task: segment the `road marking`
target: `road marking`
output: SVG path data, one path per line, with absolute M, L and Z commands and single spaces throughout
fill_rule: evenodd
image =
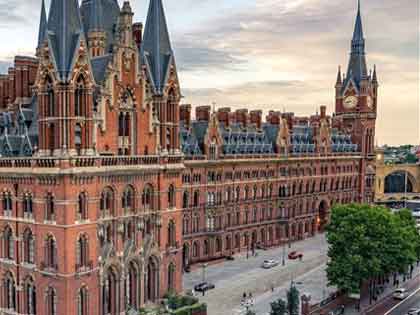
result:
M 387 315 L 391 314 L 391 312 L 400 306 L 408 300 L 418 292 L 420 291 L 420 288 L 417 289 L 405 299 L 393 307 L 389 310 L 383 315 Z

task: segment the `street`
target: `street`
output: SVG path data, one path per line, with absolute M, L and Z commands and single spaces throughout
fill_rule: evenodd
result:
M 397 307 L 388 314 L 386 315 L 403 315 L 407 314 L 410 309 L 415 308 L 420 309 L 420 291 L 417 291 L 414 295 L 400 303 Z
M 258 256 L 246 259 L 246 253 L 236 257 L 235 261 L 227 261 L 214 265 L 209 265 L 205 270 L 204 274 L 205 280 L 215 284 L 216 289 L 207 292 L 205 296 L 199 299 L 208 304 L 209 315 L 232 314 L 241 314 L 245 311 L 240 305 L 243 293 L 251 293 L 255 302 L 254 310 L 260 315 L 266 315 L 270 309 L 269 303 L 279 297 L 284 298 L 288 287 L 293 279 L 301 293 L 306 293 L 312 295 L 312 303 L 316 303 L 333 291 L 333 288 L 326 288 L 325 266 L 326 260 L 326 241 L 324 235 L 316 235 L 315 237 L 299 242 L 293 243 L 291 250 L 286 246 L 286 255 L 285 266 L 282 266 L 283 247 L 258 252 Z M 190 273 L 184 275 L 184 287 L 186 291 L 192 289 L 194 285 L 202 281 L 203 275 L 203 268 L 198 268 Z M 280 262 L 279 266 L 269 269 L 262 269 L 261 265 L 265 259 L 274 259 Z M 304 255 L 303 260 L 287 260 L 287 254 L 294 250 L 301 251 Z

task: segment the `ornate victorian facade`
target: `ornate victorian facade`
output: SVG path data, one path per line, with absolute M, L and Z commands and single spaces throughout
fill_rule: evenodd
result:
M 197 107 L 194 121 L 191 116 L 192 106 L 179 105 L 181 95 L 174 54 L 172 49 L 161 0 L 151 0 L 146 25 L 133 22 L 133 13 L 127 0 L 121 8 L 116 0 L 83 0 L 80 7 L 77 0 L 52 0 L 48 18 L 42 5 L 38 45 L 35 58 L 16 57 L 14 68 L 0 78 L 0 184 L 2 204 L 0 210 L 0 313 L 10 314 L 83 315 L 113 315 L 133 312 L 146 305 L 156 303 L 170 290 L 182 292 L 182 267 L 196 262 L 222 258 L 233 253 L 254 248 L 273 246 L 310 236 L 322 229 L 328 221 L 331 206 L 336 203 L 372 202 L 374 171 L 373 149 L 378 87 L 376 72 L 367 74 L 360 11 L 357 18 L 349 67 L 345 78 L 339 72 L 336 85 L 336 113 L 329 117 L 323 105 L 319 114 L 308 117 L 296 117 L 291 113 L 270 112 L 264 122 L 260 111 L 220 109 L 216 112 L 205 106 Z

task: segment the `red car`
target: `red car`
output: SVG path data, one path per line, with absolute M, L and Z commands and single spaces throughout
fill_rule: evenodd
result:
M 290 260 L 301 259 L 302 259 L 303 255 L 302 253 L 296 251 L 292 251 L 294 252 L 290 252 L 288 255 L 288 257 Z

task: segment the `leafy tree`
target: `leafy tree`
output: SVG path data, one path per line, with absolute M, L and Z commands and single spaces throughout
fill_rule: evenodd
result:
M 278 299 L 278 300 L 271 303 L 270 302 L 271 308 L 270 315 L 286 315 L 287 310 L 287 306 L 285 301 L 281 299 Z
M 290 289 L 287 292 L 287 310 L 289 315 L 299 315 L 299 292 L 297 288 L 293 285 L 292 285 Z
M 387 275 L 393 272 L 404 272 L 416 259 L 417 255 L 420 251 L 420 244 L 418 235 L 410 212 L 404 211 L 394 214 L 388 209 L 380 206 L 359 205 L 354 204 L 350 205 L 337 205 L 332 210 L 331 222 L 327 228 L 327 239 L 329 244 L 328 255 L 330 259 L 327 269 L 328 282 L 349 293 L 359 293 L 362 281 L 371 281 L 373 286 Z
M 246 315 L 256 315 L 255 311 L 254 311 L 250 309 L 248 309 L 245 314 Z

